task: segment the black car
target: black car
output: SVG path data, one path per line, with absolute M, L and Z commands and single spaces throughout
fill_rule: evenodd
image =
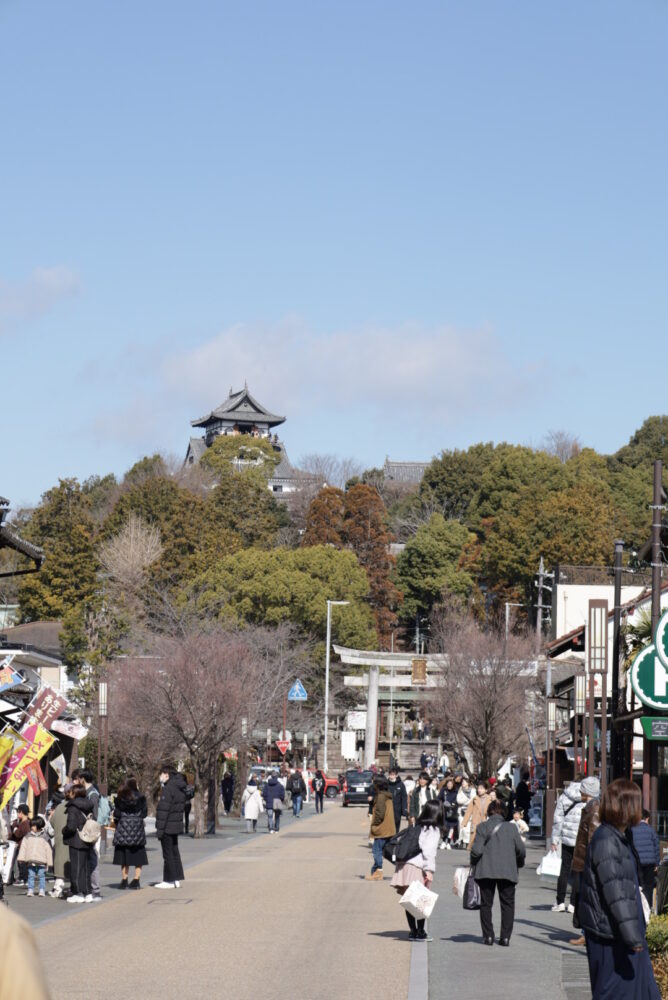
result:
M 373 772 L 369 770 L 360 770 L 354 769 L 345 772 L 345 778 L 342 793 L 342 804 L 345 808 L 350 804 L 361 804 L 368 805 L 368 799 L 370 794 L 372 794 Z

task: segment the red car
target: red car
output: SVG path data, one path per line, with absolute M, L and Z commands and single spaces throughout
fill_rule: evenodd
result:
M 325 786 L 324 793 L 326 797 L 331 799 L 336 797 L 340 791 L 340 786 L 337 778 L 329 777 L 322 775 L 325 779 Z M 314 791 L 313 786 L 314 775 L 311 779 L 310 787 L 312 791 Z

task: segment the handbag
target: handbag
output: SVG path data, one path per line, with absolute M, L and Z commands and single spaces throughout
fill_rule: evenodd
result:
M 471 868 L 464 887 L 463 900 L 463 910 L 479 910 L 481 906 L 481 897 L 480 888 L 473 875 L 473 868 Z
M 416 880 L 411 882 L 405 892 L 400 898 L 400 905 L 417 920 L 427 919 L 431 914 L 438 898 L 438 894 L 427 888 L 421 881 Z
M 279 798 L 275 798 L 273 802 L 273 806 L 272 807 L 274 812 L 282 812 L 284 808 L 283 800 Z
M 453 878 L 453 893 L 463 900 L 466 883 L 471 870 L 469 867 L 456 867 Z

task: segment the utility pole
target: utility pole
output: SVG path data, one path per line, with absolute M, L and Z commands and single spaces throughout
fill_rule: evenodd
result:
M 538 574 L 538 592 L 537 613 L 536 626 L 537 650 L 539 650 L 541 645 L 542 637 L 543 611 L 543 593 L 544 577 L 545 573 L 544 568 L 544 561 L 541 554 L 540 558 Z
M 653 636 L 656 630 L 661 614 L 661 534 L 663 505 L 662 472 L 662 460 L 655 460 L 654 467 L 651 549 L 652 587 L 651 620 Z M 649 755 L 649 789 L 643 788 L 644 798 L 649 790 L 649 809 L 652 815 L 652 821 L 656 822 L 658 807 L 658 742 L 644 740 L 644 769 L 647 770 L 647 760 Z
M 617 727 L 616 722 L 617 717 L 626 712 L 626 705 L 620 707 L 620 689 L 619 684 L 621 641 L 621 601 L 623 540 L 616 540 L 614 554 L 614 602 L 613 625 L 612 664 L 611 740 L 612 779 L 627 777 L 626 770 L 625 750 L 626 738 L 626 723 L 623 729 Z

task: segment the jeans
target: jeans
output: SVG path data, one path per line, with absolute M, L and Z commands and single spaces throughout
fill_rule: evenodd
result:
M 29 863 L 28 866 L 28 878 L 27 876 L 28 888 L 30 891 L 34 891 L 35 879 L 36 874 L 39 880 L 39 893 L 45 893 L 46 873 L 46 866 Z
M 574 850 L 574 846 L 565 845 L 562 841 L 561 850 L 561 856 L 562 860 L 560 872 L 557 885 L 556 898 L 557 904 L 564 903 L 568 886 L 568 882 L 571 871 Z
M 501 938 L 509 939 L 512 933 L 514 920 L 514 908 L 516 884 L 508 880 L 502 879 L 475 879 L 480 888 L 481 898 L 480 918 L 482 933 L 485 938 L 494 938 L 494 932 L 492 918 L 492 907 L 496 888 L 498 889 L 501 912 Z
M 293 816 L 298 817 L 301 810 L 302 804 L 302 796 L 293 794 L 292 799 Z
M 256 832 L 257 824 L 257 819 L 245 819 L 246 827 L 246 833 L 252 833 Z
M 383 850 L 387 838 L 375 838 L 372 845 L 373 864 L 371 870 L 371 874 L 378 870 L 382 870 L 383 866 Z

